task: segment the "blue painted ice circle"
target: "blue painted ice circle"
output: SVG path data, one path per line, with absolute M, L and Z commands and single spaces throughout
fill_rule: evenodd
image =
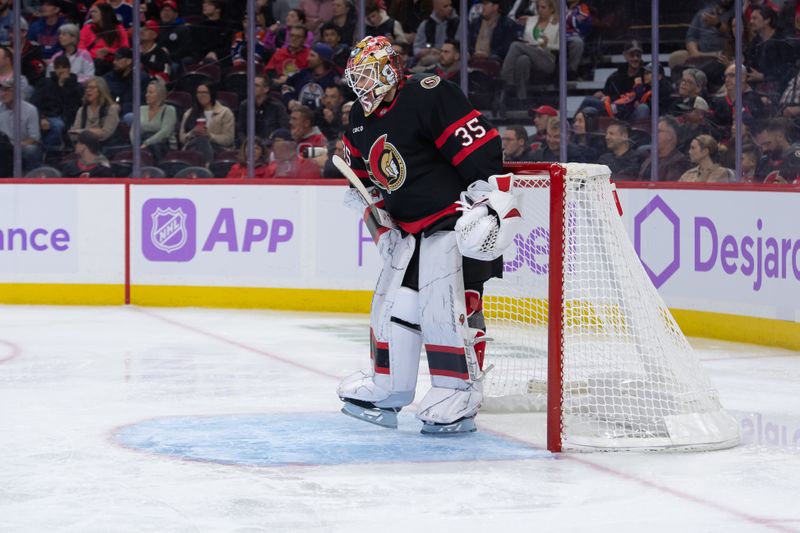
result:
M 290 414 L 250 414 L 207 416 L 180 416 L 151 419 L 120 428 L 113 434 L 117 442 L 126 447 L 188 460 L 248 466 L 315 465 L 337 465 L 370 463 L 427 462 L 533 459 L 550 456 L 547 452 L 513 440 L 484 432 L 442 437 L 425 436 L 419 433 L 421 423 L 410 414 L 400 413 L 398 430 L 382 428 L 336 413 L 294 413 Z

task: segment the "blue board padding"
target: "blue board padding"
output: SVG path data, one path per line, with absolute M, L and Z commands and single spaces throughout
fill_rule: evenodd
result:
M 506 438 L 479 431 L 475 433 L 442 437 L 425 436 L 419 433 L 422 424 L 410 414 L 400 413 L 398 430 L 383 428 L 336 413 L 301 413 L 297 414 L 274 414 L 171 417 L 148 420 L 118 429 L 114 437 L 123 446 L 185 459 L 225 464 L 253 466 L 361 464 L 371 462 L 423 462 L 534 459 L 551 456 L 548 452 Z

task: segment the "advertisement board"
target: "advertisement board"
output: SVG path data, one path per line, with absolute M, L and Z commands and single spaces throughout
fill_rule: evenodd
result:
M 628 189 L 620 191 L 626 229 L 649 276 L 670 307 L 793 321 L 800 321 L 800 229 L 795 222 L 800 206 L 800 194 L 719 190 L 656 190 Z
M 95 303 L 124 303 L 125 263 L 125 196 L 123 187 L 112 185 L 46 185 L 5 184 L 0 189 L 0 289 L 4 302 L 51 302 L 51 298 L 72 303 L 83 301 Z
M 377 274 L 378 258 L 374 246 L 365 240 L 356 215 L 342 205 L 342 187 L 311 187 L 234 185 L 230 186 L 143 186 L 131 187 L 131 281 L 133 285 L 173 285 L 370 290 Z

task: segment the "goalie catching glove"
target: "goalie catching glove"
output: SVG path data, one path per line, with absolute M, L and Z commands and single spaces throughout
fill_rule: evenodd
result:
M 459 250 L 464 257 L 487 261 L 501 257 L 521 228 L 522 218 L 519 208 L 518 193 L 514 188 L 514 174 L 491 175 L 487 181 L 480 180 L 470 184 L 467 191 L 461 192 L 460 209 L 463 213 L 455 225 L 456 239 Z

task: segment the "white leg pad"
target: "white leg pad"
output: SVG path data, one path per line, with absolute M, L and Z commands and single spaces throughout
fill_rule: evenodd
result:
M 424 422 L 434 424 L 450 424 L 458 420 L 475 416 L 483 400 L 482 385 L 479 381 L 471 384 L 465 389 L 459 389 L 432 387 L 421 402 L 416 417 Z
M 433 387 L 422 400 L 417 416 L 421 421 L 437 424 L 449 424 L 462 418 L 475 416 L 483 399 L 481 379 L 482 374 L 473 346 L 476 331 L 468 326 L 466 301 L 463 276 L 463 258 L 458 250 L 454 232 L 440 232 L 421 240 L 420 261 L 420 308 L 422 334 L 426 349 Z
M 373 296 L 370 319 L 371 327 L 371 346 L 372 368 L 351 375 L 341 382 L 337 391 L 342 400 L 348 398 L 373 403 L 376 407 L 387 408 L 401 407 L 410 404 L 414 398 L 420 355 L 421 339 L 418 331 L 393 321 L 391 317 L 398 315 L 404 323 L 418 324 L 417 292 L 400 286 L 416 243 L 412 236 L 408 236 L 397 244 L 392 254 L 386 258 Z

